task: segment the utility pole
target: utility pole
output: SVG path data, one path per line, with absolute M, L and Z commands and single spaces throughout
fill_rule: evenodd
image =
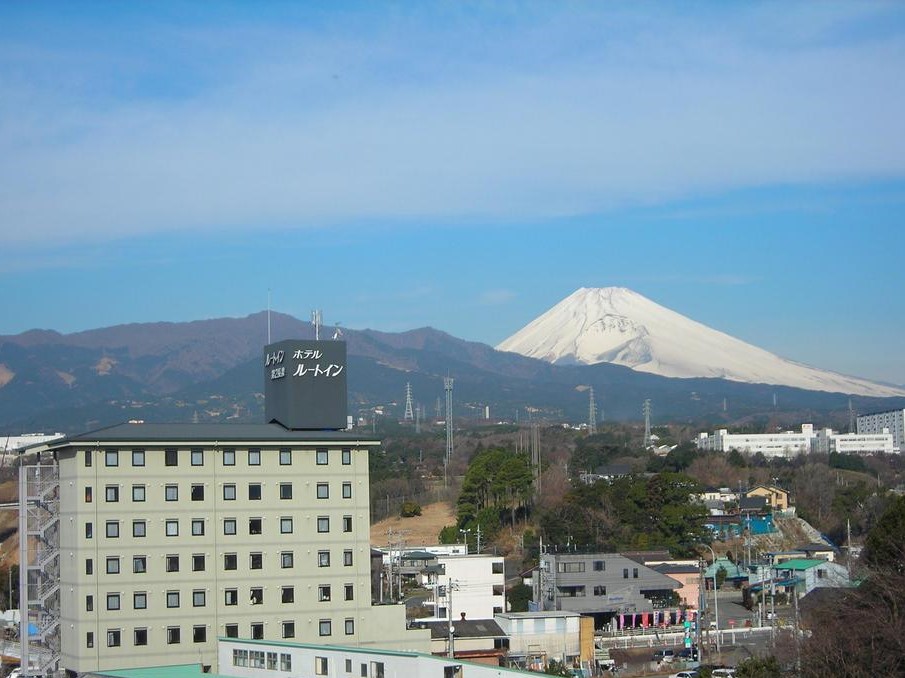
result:
M 481 552 L 481 527 L 478 523 L 476 531 L 476 551 L 479 555 Z
M 454 638 L 455 628 L 452 623 L 453 607 L 453 587 L 454 585 L 452 579 L 448 579 L 447 594 L 447 600 L 448 604 L 447 609 L 448 631 L 448 657 L 453 660 L 454 657 Z
M 447 376 L 444 380 L 444 388 L 446 396 L 446 452 L 447 464 L 450 464 L 454 449 L 453 432 L 453 424 L 452 420 L 453 416 L 452 396 L 454 379 Z

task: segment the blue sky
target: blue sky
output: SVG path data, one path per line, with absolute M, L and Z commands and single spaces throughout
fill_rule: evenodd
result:
M 905 5 L 898 3 L 405 3 L 0 3 L 0 335 L 41 327 L 67 332 L 122 323 L 245 315 L 265 308 L 269 289 L 274 309 L 304 318 L 321 307 L 327 323 L 395 331 L 430 325 L 460 337 L 495 344 L 579 287 L 624 285 L 694 319 L 795 360 L 864 377 L 905 384 L 905 30 Z

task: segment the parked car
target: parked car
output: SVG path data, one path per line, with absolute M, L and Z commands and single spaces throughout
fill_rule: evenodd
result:
M 716 668 L 711 673 L 712 678 L 735 678 L 736 673 L 734 668 Z
M 675 650 L 671 649 L 663 649 L 655 652 L 651 661 L 660 662 L 672 663 L 676 655 Z
M 669 678 L 699 678 L 700 674 L 697 670 L 689 669 L 691 670 L 684 670 L 670 675 Z
M 678 658 L 685 661 L 697 661 L 699 657 L 698 658 L 698 653 L 697 648 L 691 647 L 693 648 L 684 648 L 679 651 L 677 655 Z

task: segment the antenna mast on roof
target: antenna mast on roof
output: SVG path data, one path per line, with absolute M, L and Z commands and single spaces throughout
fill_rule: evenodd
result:
M 319 333 L 320 327 L 322 323 L 322 311 L 318 309 L 312 311 L 311 316 L 311 321 L 314 326 L 315 334 L 315 340 L 319 340 Z

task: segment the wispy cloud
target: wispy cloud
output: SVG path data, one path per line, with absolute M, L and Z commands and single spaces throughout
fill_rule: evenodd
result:
M 708 17 L 648 16 L 649 7 L 631 11 L 520 6 L 524 12 L 472 19 L 447 6 L 443 17 L 422 13 L 326 18 L 314 30 L 301 21 L 180 27 L 157 24 L 137 35 L 149 51 L 118 42 L 83 53 L 83 44 L 37 45 L 12 38 L 0 51 L 0 155 L 0 243 L 75 242 L 192 230 L 214 238 L 223 232 L 265 228 L 319 228 L 370 221 L 512 221 L 592 213 L 746 186 L 905 175 L 905 43 L 900 24 L 847 36 L 843 29 L 854 21 L 871 22 L 882 10 L 781 5 L 772 12 L 743 10 Z M 162 34 L 161 54 L 149 47 Z
M 505 304 L 513 300 L 516 296 L 515 292 L 507 289 L 495 289 L 491 290 L 487 290 L 481 293 L 478 298 L 479 303 L 483 305 L 500 305 Z

